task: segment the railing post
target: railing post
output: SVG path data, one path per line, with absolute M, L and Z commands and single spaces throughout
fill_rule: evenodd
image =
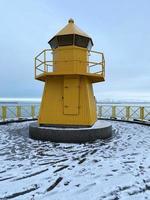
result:
M 101 118 L 102 116 L 102 106 L 98 106 L 98 117 Z
M 46 50 L 44 50 L 44 72 L 46 72 L 47 71 L 46 66 Z
M 36 58 L 35 56 L 34 63 L 34 75 L 36 79 Z
M 33 119 L 35 116 L 35 106 L 33 105 L 31 105 L 31 115 Z
M 16 117 L 19 119 L 21 116 L 21 106 L 16 106 Z
M 2 106 L 2 120 L 5 121 L 7 117 L 7 106 Z
M 143 122 L 144 118 L 144 107 L 140 107 L 140 120 L 142 120 Z
M 104 78 L 105 76 L 105 61 L 103 53 L 102 54 L 102 71 Z
M 116 118 L 116 106 L 112 106 L 112 118 Z
M 129 120 L 130 118 L 130 106 L 125 106 L 126 110 L 126 120 Z

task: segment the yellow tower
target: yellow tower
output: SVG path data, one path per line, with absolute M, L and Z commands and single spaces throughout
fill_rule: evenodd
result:
M 90 50 L 93 45 L 92 39 L 85 33 L 78 28 L 74 23 L 73 19 L 70 19 L 65 27 L 52 38 L 49 42 L 51 49 L 47 49 L 43 50 L 40 54 L 35 57 L 35 78 L 45 82 L 44 90 L 41 104 L 40 109 L 38 121 L 39 125 L 45 125 L 49 126 L 53 125 L 70 126 L 91 126 L 95 123 L 97 119 L 96 108 L 96 101 L 93 93 L 93 89 L 92 84 L 98 82 L 104 81 L 105 71 L 105 62 L 103 53 Z M 99 56 L 99 62 L 89 60 L 92 54 Z M 49 59 L 50 55 L 52 56 L 52 60 Z

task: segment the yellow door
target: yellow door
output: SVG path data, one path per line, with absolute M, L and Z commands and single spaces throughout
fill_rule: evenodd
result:
M 79 113 L 79 78 L 64 77 L 64 106 L 63 104 L 64 110 L 64 114 L 78 115 Z

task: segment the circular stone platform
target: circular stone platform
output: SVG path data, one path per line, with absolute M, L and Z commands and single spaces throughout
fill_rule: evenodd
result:
M 99 120 L 97 120 L 97 121 L 92 127 L 76 128 L 72 128 L 66 127 L 68 128 L 55 127 L 39 126 L 37 122 L 32 123 L 29 127 L 29 134 L 30 138 L 40 140 L 50 141 L 54 142 L 71 143 L 81 143 L 93 141 L 99 139 L 106 139 L 112 136 L 112 126 L 110 123 Z

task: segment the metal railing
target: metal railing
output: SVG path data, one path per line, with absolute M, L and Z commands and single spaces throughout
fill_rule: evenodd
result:
M 101 74 L 104 78 L 105 76 L 105 61 L 104 54 L 102 52 L 94 51 L 89 51 L 89 60 L 94 58 L 91 57 L 94 55 L 98 55 L 98 56 L 100 60 L 100 62 L 96 62 L 94 61 L 95 62 L 91 61 L 87 62 L 88 66 L 88 69 L 90 73 Z M 97 71 L 96 71 L 92 72 L 91 69 L 92 68 L 96 67 L 94 66 L 98 66 L 99 70 Z M 97 68 L 95 69 L 97 70 Z
M 145 106 L 125 105 L 106 105 L 108 104 L 99 105 L 98 103 L 97 108 L 97 114 L 98 118 L 109 119 L 113 119 L 129 121 L 135 121 L 137 120 L 142 122 L 146 122 L 150 123 L 150 106 Z M 34 105 L 19 105 L 15 106 L 10 105 L 6 106 L 7 105 L 0 106 L 0 121 L 4 122 L 5 121 L 17 120 L 24 119 L 33 119 L 38 118 L 39 109 L 40 105 L 38 104 Z
M 39 105 L 37 104 L 35 105 L 6 105 L 0 106 L 0 121 L 4 122 L 5 121 L 17 120 L 26 119 L 34 119 L 38 117 L 39 109 Z
M 54 72 L 54 67 L 57 62 L 67 62 L 66 60 L 62 61 L 57 61 L 53 62 L 53 54 L 52 49 L 44 49 L 43 51 L 38 54 L 35 58 L 35 78 L 36 78 L 40 75 L 44 75 L 46 73 Z M 96 51 L 89 51 L 88 55 L 88 59 L 89 61 L 83 62 L 86 63 L 87 65 L 87 73 L 98 74 L 103 76 L 104 78 L 105 76 L 105 63 L 104 54 L 100 52 Z M 99 62 L 95 61 L 91 61 L 94 57 L 95 57 L 98 56 L 96 59 L 97 60 L 98 58 Z M 72 60 L 80 63 L 83 61 L 80 60 Z
M 150 106 L 143 106 L 125 105 L 97 105 L 97 114 L 99 118 L 113 119 L 129 121 L 134 121 L 136 120 L 141 121 L 145 121 L 150 122 Z
M 53 72 L 53 67 L 52 54 L 52 50 L 50 49 L 44 49 L 43 51 L 38 54 L 35 58 L 34 66 L 35 72 L 35 78 L 39 75 L 49 72 Z M 49 55 L 49 59 L 48 57 Z

